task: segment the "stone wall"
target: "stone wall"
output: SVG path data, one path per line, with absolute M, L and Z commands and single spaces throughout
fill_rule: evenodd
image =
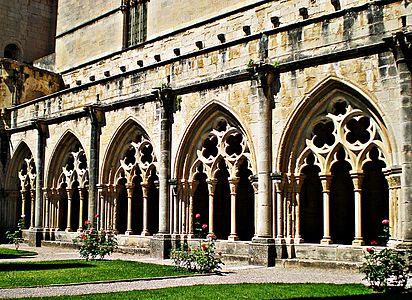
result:
M 20 63 L 16 61 L 8 59 L 0 59 L 0 108 L 10 107 L 13 104 L 21 104 L 42 96 L 48 95 L 61 89 L 62 87 L 62 81 L 60 75 L 44 70 L 33 67 L 29 65 Z
M 2 33 L 0 37 L 0 57 L 3 56 L 5 47 L 9 44 L 16 44 L 20 49 L 22 53 L 21 58 L 22 61 L 31 62 L 36 59 L 54 52 L 54 45 L 55 27 L 57 7 L 57 1 L 51 0 L 16 0 L 12 1 L 4 0 L 0 0 L 0 32 Z

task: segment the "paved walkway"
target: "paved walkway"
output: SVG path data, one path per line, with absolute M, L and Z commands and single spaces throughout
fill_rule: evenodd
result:
M 211 275 L 187 277 L 180 277 L 160 279 L 146 279 L 122 281 L 61 285 L 26 288 L 0 289 L 0 298 L 11 298 L 32 297 L 66 295 L 74 295 L 92 293 L 103 293 L 149 289 L 155 289 L 169 287 L 205 284 L 248 283 L 333 283 L 337 284 L 350 283 L 361 283 L 363 275 L 350 271 L 331 270 L 307 268 L 258 267 L 254 266 L 229 264 L 225 266 L 221 275 Z M 70 249 L 52 248 L 47 247 L 33 248 L 23 245 L 20 249 L 38 252 L 38 256 L 15 259 L 2 259 L 1 262 L 6 261 L 24 261 L 72 259 L 79 258 L 78 252 Z M 116 253 L 108 258 L 115 259 L 133 260 L 152 263 L 171 264 L 171 260 L 159 260 L 146 257 Z

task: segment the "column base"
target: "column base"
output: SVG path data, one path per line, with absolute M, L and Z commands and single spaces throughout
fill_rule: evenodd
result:
M 44 233 L 42 228 L 33 228 L 28 231 L 28 245 L 34 247 L 40 247 L 41 245 L 41 241 L 44 240 Z
M 240 238 L 236 235 L 231 234 L 228 238 L 228 241 L 238 241 L 239 239 Z
M 365 245 L 365 243 L 362 238 L 355 238 L 352 242 L 352 246 L 361 246 Z
M 320 242 L 320 244 L 324 245 L 328 245 L 333 244 L 333 242 L 330 237 L 324 237 Z
M 294 244 L 301 244 L 305 241 L 300 237 L 296 237 L 295 239 L 294 237 Z
M 144 229 L 141 233 L 141 236 L 150 236 L 150 235 L 149 231 L 145 230 Z
M 134 234 L 132 230 L 129 230 L 125 232 L 126 237 L 127 236 L 132 235 Z
M 172 244 L 171 235 L 167 234 L 157 234 L 153 236 L 153 237 L 150 241 L 150 256 L 153 258 L 157 258 L 166 259 L 170 257 L 170 251 L 172 248 Z
M 72 232 L 74 231 L 70 228 L 66 228 L 65 231 L 66 232 Z
M 271 238 L 263 238 L 255 237 L 249 245 L 248 255 L 248 259 L 249 265 L 256 265 L 269 267 L 275 265 L 276 254 L 275 241 Z

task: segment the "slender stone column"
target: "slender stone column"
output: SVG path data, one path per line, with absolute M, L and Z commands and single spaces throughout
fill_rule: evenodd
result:
M 93 220 L 96 213 L 97 183 L 98 185 L 98 171 L 99 165 L 98 161 L 99 157 L 99 144 L 100 140 L 101 128 L 105 124 L 104 113 L 102 108 L 96 105 L 92 105 L 85 108 L 89 114 L 91 122 L 90 141 L 90 159 L 88 163 L 89 177 L 88 205 L 88 219 Z
M 254 237 L 258 236 L 257 235 L 257 219 L 258 201 L 258 184 L 257 177 L 256 175 L 252 175 L 249 177 L 249 181 L 251 182 L 253 190 L 254 190 L 254 231 Z
M 178 184 L 177 179 L 171 179 L 170 181 L 170 185 L 172 197 L 173 205 L 172 217 L 173 223 L 172 221 L 173 231 L 173 236 L 177 236 L 179 232 L 179 208 L 178 189 Z
M 119 190 L 124 187 L 115 186 L 112 186 L 111 189 L 111 194 L 113 197 L 113 232 L 116 233 L 118 232 L 119 212 L 119 198 L 120 192 Z
M 72 189 L 68 189 L 66 190 L 67 194 L 67 226 L 65 231 L 67 232 L 71 232 L 72 230 L 71 218 L 72 212 L 72 196 L 73 192 Z
M 361 188 L 362 184 L 363 174 L 357 173 L 355 174 L 351 174 L 352 180 L 354 185 L 355 201 L 355 236 L 353 242 L 352 240 L 352 245 L 356 246 L 360 246 L 365 244 L 363 240 L 362 233 L 362 199 L 361 194 L 362 190 Z
M 208 185 L 209 197 L 209 232 L 214 232 L 214 195 L 217 182 L 217 179 L 213 178 L 209 179 L 206 180 L 206 181 Z
M 133 234 L 132 227 L 132 218 L 133 200 L 133 196 L 134 186 L 133 184 L 129 184 L 126 186 L 127 192 L 128 203 L 127 220 L 127 228 L 125 234 L 127 235 L 131 235 Z
M 231 201 L 231 230 L 230 235 L 228 238 L 229 241 L 235 241 L 239 239 L 237 235 L 236 224 L 237 219 L 236 214 L 236 203 L 237 187 L 239 182 L 239 178 L 235 177 L 233 178 L 229 178 L 230 191 Z
M 277 224 L 276 241 L 278 244 L 282 244 L 285 242 L 284 237 L 284 218 L 283 213 L 284 215 L 283 208 L 283 185 L 281 177 L 275 180 L 276 205 L 277 207 Z
M 45 206 L 44 225 L 44 231 L 48 230 L 50 227 L 50 210 L 51 206 L 50 197 L 50 189 L 48 188 L 43 188 L 43 195 L 45 202 Z
M 99 185 L 97 186 L 98 192 L 99 204 L 98 213 L 100 218 L 99 219 L 99 228 L 101 229 L 108 230 L 107 222 L 108 218 L 107 213 L 108 215 L 108 202 L 109 202 L 107 198 L 107 187 L 104 185 Z
M 321 241 L 321 244 L 331 244 L 333 243 L 331 238 L 330 231 L 330 186 L 332 178 L 332 176 L 327 174 L 325 174 L 320 176 L 322 186 L 323 190 L 323 237 Z
M 33 187 L 31 190 L 30 188 L 30 204 L 31 202 L 30 209 L 30 228 L 33 228 L 35 225 L 35 195 L 36 191 Z
M 194 215 L 193 217 L 194 211 L 194 205 L 193 200 L 194 202 L 194 196 L 195 190 L 196 190 L 198 185 L 198 181 L 191 181 L 193 182 L 189 182 L 189 236 L 190 238 L 194 237 Z
M 292 243 L 293 241 L 293 228 L 292 230 L 293 224 L 293 189 L 292 182 L 290 182 L 290 176 L 288 180 L 289 181 L 287 186 L 286 207 L 286 238 L 288 243 Z
M 189 186 L 186 180 L 182 179 L 184 180 L 181 180 L 181 192 L 182 196 L 181 205 L 181 234 L 185 235 L 188 231 L 188 227 L 189 221 L 188 219 L 189 213 L 188 214 L 189 208 L 189 203 L 188 198 L 189 190 Z
M 399 201 L 401 197 L 401 168 L 395 168 L 386 172 L 385 176 L 388 183 L 389 191 L 389 230 L 390 238 L 388 242 L 388 247 L 397 243 L 397 238 L 401 229 L 401 221 L 398 216 L 402 213 L 399 210 Z
M 295 235 L 294 240 L 295 244 L 299 244 L 304 242 L 301 236 L 301 229 L 300 222 L 301 216 L 300 212 L 301 206 L 301 196 L 300 198 L 301 189 L 303 181 L 303 176 L 295 176 L 294 178 L 295 186 L 294 184 L 295 202 Z
M 79 232 L 83 230 L 83 216 L 84 198 L 84 188 L 79 188 L 79 222 L 77 231 Z M 92 221 L 94 219 L 88 219 Z M 98 226 L 97 223 L 96 226 Z
M 21 204 L 22 206 L 21 217 L 24 221 L 26 225 L 27 220 L 26 219 L 25 211 L 26 207 L 26 190 L 23 186 L 23 188 L 20 192 L 21 196 Z
M 148 229 L 148 196 L 149 188 L 150 186 L 148 182 L 142 182 L 141 185 L 142 185 L 143 199 L 143 229 L 141 233 L 142 236 L 149 236 L 150 234 L 149 230 Z

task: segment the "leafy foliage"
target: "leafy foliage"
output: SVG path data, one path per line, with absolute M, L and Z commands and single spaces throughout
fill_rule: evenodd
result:
M 15 246 L 15 248 L 17 251 L 20 245 L 24 240 L 22 235 L 22 231 L 24 228 L 24 218 L 20 219 L 17 225 L 17 229 L 13 231 L 7 231 L 6 234 L 6 238 L 10 244 L 14 244 Z
M 73 243 L 79 246 L 79 252 L 81 257 L 87 260 L 93 260 L 97 257 L 103 260 L 105 256 L 111 254 L 117 246 L 117 241 L 116 236 L 112 233 L 108 231 L 100 230 L 100 231 L 96 229 L 95 224 L 98 218 L 98 215 L 96 215 L 93 222 L 89 220 L 85 222 L 87 229 L 81 233 L 78 237 L 73 240 Z
M 366 261 L 360 266 L 360 271 L 365 274 L 365 278 L 374 290 L 387 292 L 393 289 L 405 290 L 409 276 L 410 278 L 412 269 L 410 263 L 412 258 L 411 253 L 396 250 L 388 248 L 385 248 L 379 251 L 371 247 L 369 247 L 365 256 Z
M 206 273 L 217 272 L 221 271 L 221 266 L 224 264 L 221 259 L 222 252 L 215 252 L 215 243 L 216 237 L 213 233 L 208 235 L 208 239 L 199 241 L 199 246 L 196 248 L 191 248 L 186 242 L 182 244 L 180 248 L 172 249 L 170 257 L 174 262 L 175 266 L 180 269 L 186 269 L 192 272 Z

